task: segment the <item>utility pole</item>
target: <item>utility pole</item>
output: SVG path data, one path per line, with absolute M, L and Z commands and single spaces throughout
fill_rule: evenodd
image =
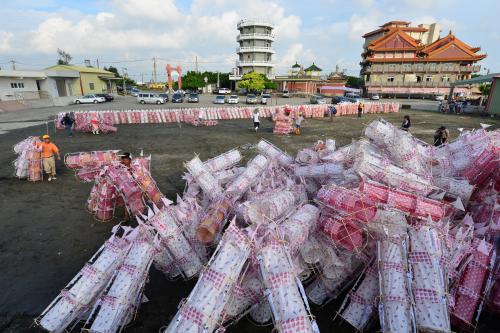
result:
M 153 80 L 156 85 L 157 81 L 157 74 L 156 63 L 156 59 L 157 58 L 153 57 Z
M 196 73 L 200 72 L 198 70 L 198 60 L 196 55 L 195 62 L 195 69 Z
M 219 71 L 217 71 L 217 88 L 220 88 Z
M 17 63 L 13 60 L 10 61 L 10 62 L 12 65 L 12 70 L 16 70 L 16 65 L 15 64 Z
M 97 68 L 100 69 L 99 63 L 99 59 L 97 57 L 96 62 Z
M 123 84 L 123 92 L 125 96 L 126 94 L 126 87 L 125 80 L 127 68 L 122 68 L 122 72 Z
M 141 83 L 144 84 L 144 73 L 141 73 Z

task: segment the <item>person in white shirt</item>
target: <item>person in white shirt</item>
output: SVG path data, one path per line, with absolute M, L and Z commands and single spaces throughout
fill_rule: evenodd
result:
M 257 132 L 259 128 L 260 124 L 259 116 L 259 112 L 258 109 L 255 109 L 253 113 L 253 122 L 255 131 Z

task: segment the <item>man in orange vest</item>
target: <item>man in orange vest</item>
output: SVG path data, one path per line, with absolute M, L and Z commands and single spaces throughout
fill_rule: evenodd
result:
M 42 136 L 43 142 L 37 144 L 36 146 L 41 152 L 41 156 L 43 161 L 43 165 L 45 172 L 48 176 L 48 181 L 56 180 L 56 168 L 54 155 L 57 155 L 58 160 L 62 160 L 61 159 L 58 147 L 50 141 L 50 136 L 46 134 Z

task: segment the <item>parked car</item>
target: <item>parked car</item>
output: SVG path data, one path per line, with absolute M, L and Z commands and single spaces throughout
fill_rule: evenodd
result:
M 91 95 L 85 95 L 79 98 L 77 98 L 72 102 L 75 104 L 94 103 L 94 104 L 101 103 L 105 102 L 107 100 L 103 97 L 100 97 L 93 94 L 89 94 Z
M 220 88 L 216 91 L 218 91 L 218 94 L 229 94 L 231 93 L 231 89 L 227 88 Z
M 445 96 L 443 95 L 434 95 L 434 100 L 437 101 L 443 101 L 445 100 Z
M 343 96 L 335 96 L 333 97 L 332 98 L 332 104 L 337 104 L 342 103 L 349 102 L 348 98 L 347 98 Z
M 187 100 L 189 104 L 190 103 L 197 103 L 199 102 L 199 98 L 197 93 L 190 93 Z
M 364 99 L 360 96 L 358 94 L 350 93 L 349 93 L 345 95 L 345 96 L 349 102 L 353 103 L 357 103 L 364 102 Z
M 248 94 L 246 97 L 246 104 L 257 104 L 258 102 L 257 96 L 253 94 Z
M 131 91 L 131 96 L 137 97 L 139 95 L 140 91 L 139 89 L 135 88 L 131 88 L 130 93 Z
M 186 93 L 185 91 L 181 89 L 182 90 L 178 90 L 173 93 L 176 94 L 181 94 L 183 98 L 185 97 Z
M 283 90 L 282 95 L 283 98 L 290 98 L 290 92 L 287 90 Z
M 270 94 L 262 94 L 261 97 L 261 104 L 267 104 L 268 102 L 269 100 L 270 102 L 271 96 Z
M 159 96 L 160 97 L 164 99 L 164 103 L 167 103 L 169 101 L 169 97 L 168 93 L 160 93 Z
M 175 92 L 172 96 L 172 103 L 183 103 L 184 101 L 184 95 L 180 92 Z
M 317 95 L 313 95 L 310 99 L 310 103 L 313 104 L 326 104 L 326 99 L 324 97 Z
M 217 95 L 213 101 L 214 104 L 224 104 L 225 102 L 225 96 L 221 95 Z
M 380 100 L 380 98 L 379 94 L 372 94 L 370 98 L 372 100 Z
M 238 104 L 239 102 L 239 97 L 236 95 L 233 95 L 229 96 L 228 100 L 228 104 Z
M 111 94 L 103 93 L 101 94 L 94 94 L 99 97 L 104 97 L 106 102 L 113 101 L 114 99 L 114 98 Z
M 139 103 L 144 104 L 162 104 L 164 103 L 164 99 L 161 97 L 155 94 L 151 93 L 142 93 L 142 92 L 138 94 L 137 99 Z

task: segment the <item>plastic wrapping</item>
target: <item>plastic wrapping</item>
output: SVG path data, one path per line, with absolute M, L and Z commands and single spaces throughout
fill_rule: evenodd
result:
M 319 332 L 316 323 L 312 321 L 308 309 L 307 299 L 305 300 L 301 283 L 295 276 L 292 264 L 289 260 L 289 256 L 286 251 L 284 246 L 275 241 L 272 241 L 260 249 L 258 257 L 260 265 L 260 270 L 266 290 L 266 294 L 272 310 L 276 331 L 283 333 Z
M 458 287 L 453 291 L 454 299 L 451 315 L 451 320 L 453 324 L 460 328 L 469 329 L 473 328 L 475 324 L 476 313 L 483 297 L 482 292 L 491 269 L 492 262 L 491 261 L 493 253 L 493 246 L 485 241 L 476 238 L 473 242 L 473 252 L 471 261 L 467 265 L 459 280 Z
M 106 333 L 116 332 L 122 327 L 128 324 L 134 315 L 136 309 L 142 301 L 142 296 L 143 290 L 147 277 L 149 268 L 157 249 L 151 232 L 140 225 L 133 232 L 139 233 L 132 242 L 130 249 L 126 257 L 107 287 L 105 293 L 94 306 L 93 310 L 88 319 L 86 325 L 90 327 L 88 330 L 93 333 Z
M 433 228 L 426 226 L 422 226 L 418 229 L 412 228 L 409 229 L 410 242 L 410 251 L 408 257 L 412 270 L 412 289 L 413 295 L 416 324 L 418 331 L 435 332 L 449 332 L 451 331 L 447 300 L 447 291 L 444 272 L 441 265 L 441 259 L 443 255 L 441 242 L 438 232 Z
M 238 149 L 233 149 L 229 151 L 215 157 L 204 162 L 204 163 L 212 173 L 216 173 L 216 172 L 230 168 L 236 164 L 241 161 L 242 157 Z
M 379 280 L 377 263 L 376 262 L 366 270 L 360 285 L 350 292 L 346 298 L 347 304 L 346 308 L 339 315 L 357 330 L 362 331 L 366 328 L 370 320 L 376 313 L 376 300 L 379 295 Z
M 261 139 L 257 145 L 257 149 L 259 153 L 269 158 L 270 159 L 275 160 L 281 165 L 286 167 L 293 163 L 293 158 L 289 155 L 278 148 L 267 140 Z
M 228 301 L 230 293 L 236 284 L 236 280 L 244 266 L 246 260 L 250 254 L 250 242 L 244 233 L 236 227 L 233 221 L 226 231 L 218 247 L 210 261 L 206 270 L 201 273 L 199 280 L 186 301 L 179 310 L 164 333 L 185 332 L 199 332 L 203 331 L 212 332 L 222 324 L 222 316 L 224 308 Z
M 187 279 L 192 277 L 199 273 L 203 264 L 201 259 L 195 251 L 178 224 L 169 207 L 166 207 L 149 219 L 149 223 L 153 226 L 160 236 L 163 246 L 168 250 L 176 265 L 182 272 L 184 277 Z
M 130 241 L 125 237 L 119 237 L 113 234 L 96 253 L 81 270 L 68 284 L 54 300 L 42 313 L 36 321 L 39 325 L 48 331 L 56 333 L 62 332 L 74 322 L 81 319 L 95 300 L 96 300 L 103 291 L 106 285 L 113 275 L 115 271 L 122 263 L 130 247 Z
M 399 235 L 400 236 L 378 242 L 378 256 L 380 291 L 380 297 L 379 314 L 382 330 L 384 332 L 414 332 L 414 319 L 409 287 L 406 242 L 405 236 Z
M 186 167 L 195 180 L 197 184 L 201 187 L 204 192 L 209 198 L 214 199 L 222 195 L 223 190 L 220 186 L 210 170 L 207 165 L 203 164 L 201 160 L 197 156 L 190 161 L 186 163 Z

